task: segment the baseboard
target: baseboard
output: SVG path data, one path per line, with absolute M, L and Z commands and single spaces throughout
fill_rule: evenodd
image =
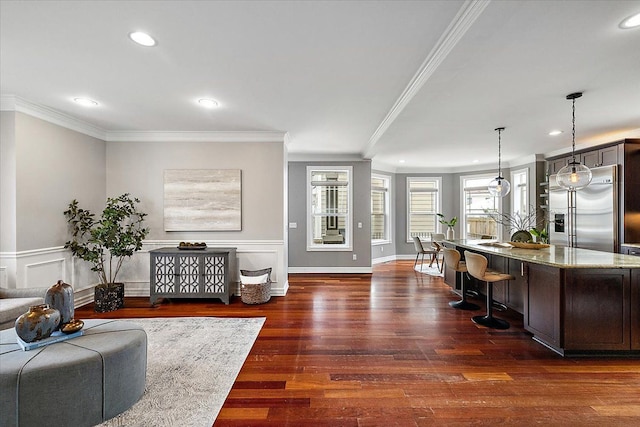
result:
M 390 256 L 374 258 L 372 260 L 372 265 L 374 265 L 392 261 L 394 261 L 397 259 L 396 255 L 390 255 Z
M 289 267 L 288 272 L 292 274 L 307 273 L 323 273 L 346 274 L 363 274 L 372 273 L 372 267 Z

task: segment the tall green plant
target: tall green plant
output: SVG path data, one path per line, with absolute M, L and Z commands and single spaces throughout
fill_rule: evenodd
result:
M 143 227 L 143 222 L 147 214 L 138 210 L 139 199 L 133 197 L 126 193 L 116 198 L 107 198 L 106 205 L 99 220 L 88 210 L 80 208 L 77 200 L 73 200 L 64 214 L 68 222 L 71 239 L 65 243 L 64 247 L 70 249 L 73 255 L 92 264 L 91 270 L 97 273 L 101 285 L 114 283 L 125 258 L 131 257 L 134 253 L 142 248 L 142 242 L 149 232 L 148 228 Z

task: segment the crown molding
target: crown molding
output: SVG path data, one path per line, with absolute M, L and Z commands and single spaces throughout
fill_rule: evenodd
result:
M 289 152 L 288 157 L 288 162 L 338 162 L 342 161 L 347 162 L 352 162 L 356 161 L 360 162 L 365 161 L 371 161 L 368 159 L 363 159 L 359 153 L 346 153 L 342 154 L 322 153 L 293 153 Z
M 107 131 L 101 128 L 51 108 L 30 102 L 22 98 L 12 95 L 2 95 L 0 98 L 0 111 L 11 111 L 20 112 L 40 119 L 71 130 L 106 141 Z
M 364 157 L 371 157 L 373 148 L 386 131 L 436 70 L 488 5 L 491 0 L 467 0 L 462 6 L 433 48 L 414 76 L 373 134 L 367 144 L 364 151 Z
M 272 142 L 288 144 L 290 140 L 289 132 L 269 131 L 108 131 L 54 109 L 34 103 L 13 95 L 1 95 L 0 100 L 0 111 L 17 111 L 77 132 L 106 141 L 147 142 Z
M 288 139 L 287 132 L 263 131 L 264 132 L 256 131 L 108 131 L 106 137 L 106 141 L 111 142 L 272 142 L 283 143 Z

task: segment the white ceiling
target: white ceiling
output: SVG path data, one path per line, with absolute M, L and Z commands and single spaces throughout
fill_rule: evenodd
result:
M 497 166 L 497 127 L 503 126 L 502 162 L 514 164 L 533 154 L 557 154 L 571 149 L 571 102 L 564 99 L 569 92 L 584 91 L 584 96 L 576 101 L 577 148 L 627 137 L 640 137 L 640 29 L 619 30 L 620 20 L 640 11 L 640 1 L 233 1 L 0 1 L 0 92 L 72 116 L 105 131 L 107 136 L 121 132 L 170 132 L 276 131 L 289 133 L 289 152 L 293 158 L 336 155 L 372 158 L 374 167 L 392 171 L 450 171 Z M 126 37 L 133 30 L 145 30 L 159 41 L 155 48 L 139 47 Z M 215 97 L 222 105 L 218 110 L 204 110 L 194 102 L 201 97 Z M 70 101 L 79 95 L 98 100 L 100 107 L 84 108 Z M 551 137 L 546 134 L 553 129 L 565 130 L 561 136 Z

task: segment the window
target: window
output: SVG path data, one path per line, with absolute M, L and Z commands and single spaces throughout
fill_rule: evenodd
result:
M 495 177 L 486 175 L 488 176 L 473 176 L 461 177 L 462 196 L 463 198 L 461 205 L 463 208 L 462 238 L 471 239 L 477 239 L 486 238 L 497 239 L 501 238 L 501 233 L 497 226 L 496 222 L 491 218 L 490 214 L 495 213 L 499 213 L 501 208 L 501 197 L 492 197 L 487 188 L 488 184 Z
M 378 175 L 373 175 L 371 182 L 371 234 L 372 244 L 381 244 L 390 242 L 390 233 L 389 229 L 390 225 L 389 212 L 390 207 L 389 203 L 390 197 L 389 193 L 390 181 L 390 177 Z
M 518 214 L 523 218 L 527 216 L 529 212 L 528 193 L 528 169 L 523 169 L 511 173 L 512 195 L 512 210 L 514 214 Z
M 307 173 L 308 237 L 307 250 L 322 251 L 346 251 L 351 250 L 352 219 L 352 185 L 351 181 L 352 173 L 352 167 L 321 167 L 307 166 Z
M 411 242 L 414 236 L 425 238 L 437 231 L 438 224 L 436 214 L 439 213 L 441 177 L 409 177 L 407 180 L 407 211 L 408 215 L 407 222 L 408 226 L 407 235 L 407 242 Z

